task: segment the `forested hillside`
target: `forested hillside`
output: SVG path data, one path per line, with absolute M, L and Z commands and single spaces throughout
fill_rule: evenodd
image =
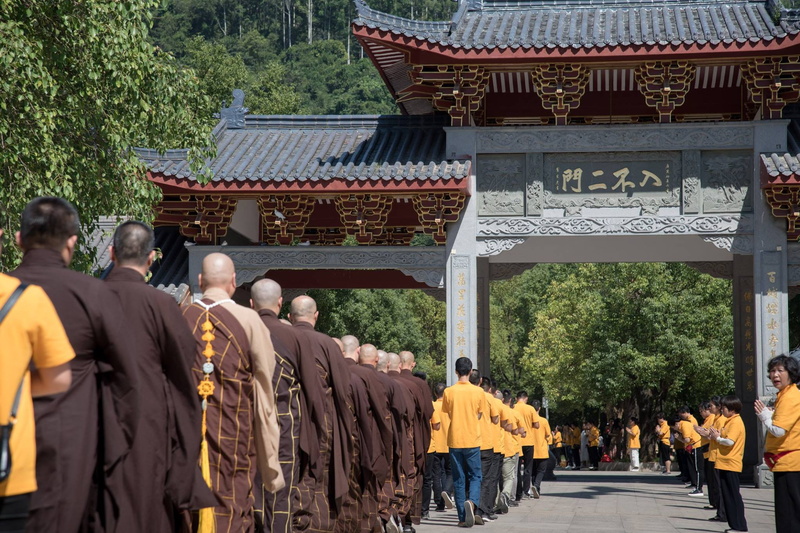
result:
M 159 47 L 174 54 L 183 64 L 193 67 L 199 76 L 202 88 L 211 100 L 210 114 L 219 109 L 222 101 L 229 100 L 232 88 L 244 88 L 246 95 L 246 105 L 255 114 L 393 114 L 398 111 L 378 74 L 352 35 L 350 23 L 355 16 L 355 6 L 351 0 L 167 0 L 155 11 L 151 39 Z M 449 0 L 413 0 L 401 2 L 381 0 L 372 2 L 370 7 L 405 17 L 428 20 L 448 20 L 457 4 Z

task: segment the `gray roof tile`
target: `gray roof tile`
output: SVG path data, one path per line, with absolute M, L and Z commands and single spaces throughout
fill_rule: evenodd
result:
M 335 180 L 418 180 L 468 177 L 470 161 L 448 161 L 445 154 L 445 120 L 437 117 L 402 116 L 247 116 L 243 129 L 228 129 L 224 119 L 214 131 L 217 141 L 217 156 L 209 164 L 215 182 L 253 181 L 292 182 Z M 138 149 L 137 153 L 151 172 L 195 181 L 195 175 L 189 167 L 186 150 L 171 150 L 162 155 L 153 150 Z
M 356 25 L 390 32 L 462 49 L 508 48 L 589 48 L 622 45 L 637 45 L 746 42 L 750 40 L 769 40 L 799 32 L 794 16 L 778 8 L 785 17 L 776 25 L 768 12 L 766 3 L 743 0 L 716 1 L 712 0 L 634 0 L 572 0 L 562 1 L 548 0 L 463 2 L 451 22 L 428 22 L 414 21 L 376 11 L 356 0 L 357 12 Z

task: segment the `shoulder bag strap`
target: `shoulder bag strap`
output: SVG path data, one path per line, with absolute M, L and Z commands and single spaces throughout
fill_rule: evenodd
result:
M 4 319 L 16 303 L 20 296 L 28 286 L 28 284 L 20 283 L 13 292 L 0 310 L 0 324 Z M 24 373 L 23 377 L 18 387 L 12 407 L 10 415 L 10 420 L 14 420 L 16 416 L 18 409 L 21 396 L 22 386 L 24 382 Z

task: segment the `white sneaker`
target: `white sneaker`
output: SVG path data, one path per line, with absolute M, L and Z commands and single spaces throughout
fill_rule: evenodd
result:
M 454 509 L 455 505 L 453 500 L 448 492 L 444 491 L 441 494 L 444 504 L 447 509 Z

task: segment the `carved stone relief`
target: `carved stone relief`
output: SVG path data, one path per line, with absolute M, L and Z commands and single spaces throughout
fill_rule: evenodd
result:
M 752 215 L 716 215 L 714 216 L 687 216 L 619 218 L 549 218 L 545 219 L 523 218 L 487 218 L 478 220 L 478 236 L 491 237 L 504 237 L 546 235 L 619 235 L 623 234 L 638 235 L 679 235 L 683 234 L 714 235 L 750 234 L 753 230 Z
M 680 205 L 680 191 L 681 159 L 680 152 L 610 152 L 600 153 L 545 154 L 544 159 L 544 192 L 543 207 L 548 208 L 565 208 L 568 216 L 580 216 L 580 208 L 625 207 L 676 207 Z M 559 189 L 559 182 L 562 178 L 561 173 L 573 171 L 575 165 L 591 165 L 591 162 L 602 163 L 619 163 L 620 169 L 627 169 L 631 162 L 648 162 L 663 169 L 666 174 L 656 178 L 663 184 L 663 190 L 647 192 L 634 190 L 623 192 L 609 189 L 593 192 L 588 185 L 583 185 L 580 192 L 573 187 L 568 195 Z M 592 179 L 591 168 L 581 168 L 582 173 L 581 180 L 587 183 Z M 625 182 L 635 187 L 640 183 L 637 178 Z
M 527 158 L 526 200 L 526 212 L 527 216 L 541 216 L 543 205 L 543 180 L 544 182 L 543 169 L 544 155 L 541 153 L 528 153 Z
M 700 179 L 701 173 L 701 153 L 696 150 L 691 150 L 682 152 L 683 176 L 683 204 L 682 213 L 687 214 L 696 214 L 701 212 L 702 200 Z
M 723 260 L 719 262 L 685 262 L 686 265 L 698 271 L 712 276 L 716 278 L 727 279 L 733 279 L 733 262 L 731 261 L 724 262 Z
M 399 269 L 402 273 L 413 278 L 414 280 L 434 288 L 440 288 L 444 287 L 444 268 L 439 269 Z
M 753 126 L 747 123 L 740 125 L 727 125 L 715 127 L 676 124 L 668 127 L 642 125 L 635 128 L 610 126 L 601 129 L 571 128 L 532 128 L 528 131 L 498 129 L 487 131 L 480 131 L 477 135 L 477 152 L 536 152 L 545 151 L 558 152 L 619 150 L 620 146 L 630 150 L 640 149 L 661 150 L 688 150 L 722 148 L 731 149 L 746 149 L 753 145 Z
M 478 256 L 492 256 L 503 252 L 509 250 L 518 244 L 525 242 L 526 238 L 507 238 L 503 239 L 487 239 L 478 241 Z
M 703 237 L 704 241 L 714 245 L 716 247 L 730 252 L 735 254 L 744 255 L 752 255 L 754 246 L 752 235 L 737 235 L 733 236 L 711 236 Z
M 478 155 L 476 175 L 477 179 L 478 209 L 479 216 L 525 215 L 525 154 L 512 154 L 510 155 Z
M 753 180 L 752 159 L 752 153 L 741 151 L 715 151 L 702 153 L 702 165 L 703 211 L 707 213 L 724 212 L 735 213 L 752 211 L 752 196 L 751 185 Z

